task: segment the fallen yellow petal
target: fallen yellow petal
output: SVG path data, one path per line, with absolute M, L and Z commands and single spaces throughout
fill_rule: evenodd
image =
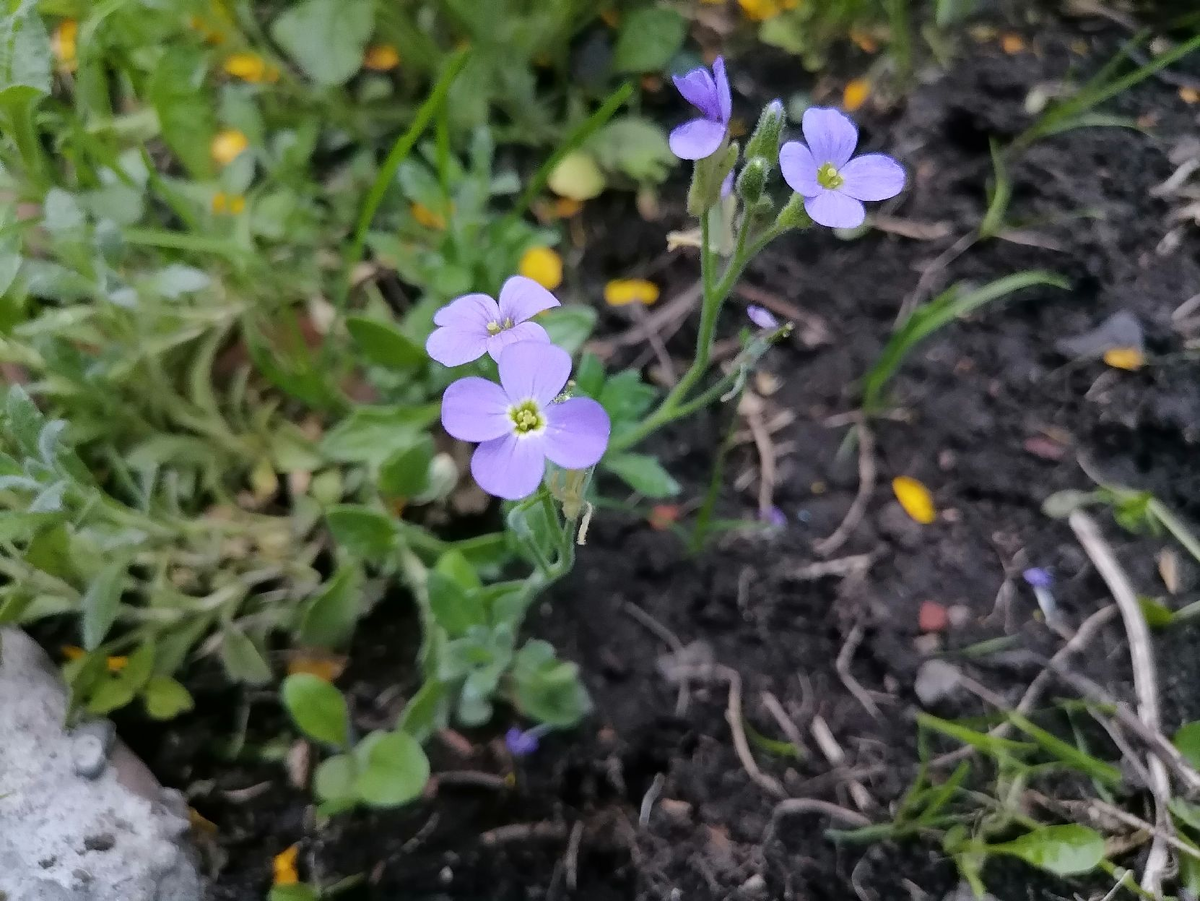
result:
M 843 109 L 848 112 L 853 112 L 859 110 L 870 96 L 871 88 L 869 81 L 865 79 L 854 79 L 846 84 L 843 94 Z
M 1026 45 L 1024 40 L 1020 35 L 1013 33 L 1005 33 L 1001 39 L 1001 47 L 1006 54 L 1013 55 L 1019 53 L 1025 49 Z
M 324 681 L 332 683 L 343 673 L 348 662 L 345 656 L 298 651 L 291 656 L 288 662 L 287 668 L 290 675 L 304 674 L 315 676 Z
M 52 49 L 63 71 L 73 72 L 77 67 L 77 46 L 78 24 L 77 20 L 68 18 L 62 21 L 55 30 L 52 40 Z
M 111 656 L 106 659 L 106 664 L 108 671 L 115 674 L 120 672 L 125 669 L 128 664 L 128 657 L 124 656 Z M 79 647 L 75 646 L 62 646 L 61 651 L 63 657 L 70 661 L 75 661 L 81 659 L 86 655 L 86 651 Z
M 400 62 L 400 56 L 396 48 L 389 44 L 377 44 L 369 47 L 364 56 L 363 64 L 364 68 L 374 71 L 388 71 L 397 67 Z
M 194 832 L 214 836 L 219 832 L 218 827 L 211 821 L 206 818 L 192 807 L 188 806 L 188 818 L 190 827 Z
M 1142 351 L 1133 347 L 1111 348 L 1104 353 L 1103 359 L 1105 363 L 1111 367 L 1125 370 L 1134 371 L 1140 369 L 1144 364 L 1145 360 Z
M 559 254 L 549 247 L 531 247 L 522 255 L 519 265 L 519 274 L 533 280 L 549 290 L 553 290 L 561 285 L 563 274 L 563 262 Z
M 1196 88 L 1188 86 L 1181 86 L 1178 91 L 1179 96 L 1186 104 L 1195 104 L 1200 102 L 1200 91 Z
M 279 72 L 259 55 L 251 53 L 237 53 L 226 58 L 223 67 L 226 73 L 234 77 L 253 83 L 278 81 Z
M 273 884 L 277 886 L 294 885 L 299 882 L 297 864 L 299 848 L 294 844 L 276 856 L 273 862 L 274 877 Z
M 249 141 L 246 135 L 237 129 L 227 129 L 218 133 L 213 139 L 210 150 L 213 160 L 220 166 L 227 166 L 249 147 Z
M 915 521 L 922 524 L 929 524 L 935 521 L 937 514 L 932 496 L 927 487 L 918 480 L 905 476 L 893 478 L 892 486 L 897 499 L 907 514 Z
M 426 228 L 440 230 L 445 229 L 446 225 L 445 217 L 441 214 L 420 203 L 413 203 L 410 210 L 411 214 L 418 224 Z
M 796 8 L 799 0 L 739 0 L 739 4 L 744 14 L 753 21 L 766 21 L 780 15 L 782 12 Z
M 612 306 L 624 306 L 635 302 L 645 305 L 651 305 L 659 299 L 659 289 L 654 283 L 641 279 L 618 279 L 607 283 L 604 290 L 604 298 L 606 303 Z

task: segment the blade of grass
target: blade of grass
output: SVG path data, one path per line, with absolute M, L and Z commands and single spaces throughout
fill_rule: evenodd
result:
M 506 223 L 520 218 L 546 186 L 551 174 L 563 158 L 580 147 L 597 131 L 626 103 L 633 91 L 633 83 L 627 82 L 616 89 L 594 113 L 581 123 L 568 135 L 560 146 L 539 168 L 530 180 L 514 206 L 504 219 Z
M 1000 278 L 974 290 L 964 291 L 960 282 L 923 306 L 916 309 L 903 321 L 884 347 L 879 359 L 863 380 L 863 410 L 869 414 L 879 411 L 882 390 L 895 373 L 916 344 L 950 322 L 965 316 L 989 303 L 1022 289 L 1040 285 L 1065 289 L 1069 283 L 1062 277 L 1051 272 L 1031 270 Z

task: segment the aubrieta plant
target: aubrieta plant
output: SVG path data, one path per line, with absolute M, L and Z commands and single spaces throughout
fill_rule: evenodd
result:
M 865 220 L 864 201 L 892 198 L 905 186 L 902 166 L 880 153 L 853 158 L 858 131 L 848 118 L 834 109 L 809 109 L 803 120 L 804 141 L 781 144 L 786 114 L 779 100 L 766 105 L 744 151 L 729 136 L 733 100 L 722 58 L 710 69 L 699 68 L 674 79 L 682 96 L 702 114 L 673 130 L 669 144 L 678 157 L 695 162 L 687 208 L 700 222 L 691 239 L 701 258 L 702 301 L 696 346 L 688 370 L 662 398 L 632 370 L 608 375 L 598 359 L 587 354 L 573 367 L 578 336 L 562 340 L 552 321 L 567 310 L 548 290 L 517 275 L 505 280 L 497 298 L 477 292 L 464 295 L 437 310 L 424 348 L 432 360 L 450 370 L 440 409 L 441 424 L 450 437 L 476 445 L 469 470 L 480 489 L 506 502 L 504 544 L 529 565 L 524 578 L 485 584 L 480 574 L 501 575 L 507 568 L 475 547 L 445 545 L 432 568 L 401 543 L 379 545 L 385 560 L 390 546 L 399 548 L 398 574 L 407 581 L 421 606 L 426 633 L 420 660 L 426 679 L 396 726 L 419 740 L 451 722 L 476 727 L 491 719 L 496 701 L 506 702 L 527 725 L 510 725 L 505 742 L 513 757 L 531 756 L 547 731 L 572 727 L 591 709 L 575 665 L 558 660 L 551 645 L 541 641 L 516 644 L 526 611 L 537 598 L 570 571 L 586 536 L 597 490 L 610 473 L 644 496 L 661 496 L 679 488 L 653 456 L 636 451 L 657 430 L 720 402 L 737 403 L 749 373 L 769 348 L 791 330 L 763 308 L 749 307 L 739 354 L 718 372 L 712 354 L 719 315 L 746 265 L 777 236 L 815 224 L 838 228 L 856 227 Z M 353 781 L 372 764 L 339 726 L 326 730 L 325 743 L 338 750 L 336 779 L 327 771 L 317 790 L 331 810 L 368 796 Z M 365 533 L 368 518 L 384 515 L 359 509 L 339 526 L 349 541 Z M 777 202 L 771 178 L 777 167 L 793 193 Z M 418 786 L 410 780 L 392 797 L 411 796 Z M 332 696 L 326 703 L 341 723 L 341 705 Z M 303 695 L 293 686 L 284 699 Z

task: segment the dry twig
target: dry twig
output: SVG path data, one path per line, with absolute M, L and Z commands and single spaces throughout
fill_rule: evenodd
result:
M 875 485 L 876 473 L 873 435 L 864 418 L 859 415 L 857 426 L 857 434 L 859 445 L 859 487 L 855 498 L 843 521 L 836 531 L 828 537 L 815 543 L 814 548 L 819 555 L 828 556 L 837 551 L 848 539 L 863 517 Z
M 624 611 L 654 634 L 670 647 L 677 654 L 684 651 L 684 644 L 675 633 L 651 615 L 631 602 L 626 602 L 623 607 Z M 675 712 L 677 716 L 682 716 L 686 713 L 690 698 L 690 691 L 687 679 L 680 679 Z
M 805 753 L 805 746 L 800 731 L 774 694 L 768 691 L 760 693 L 760 698 L 765 708 L 776 721 L 780 728 L 787 738 L 796 748 L 798 753 Z
M 855 652 L 861 644 L 865 629 L 861 621 L 856 622 L 846 639 L 836 659 L 835 669 L 845 686 L 874 719 L 879 720 L 881 715 L 879 708 L 870 695 L 854 677 L 850 671 L 850 665 Z

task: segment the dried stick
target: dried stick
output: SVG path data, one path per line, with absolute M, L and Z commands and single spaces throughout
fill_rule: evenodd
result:
M 814 548 L 819 555 L 828 556 L 837 551 L 848 539 L 863 517 L 875 485 L 876 473 L 873 435 L 864 418 L 860 417 L 857 425 L 859 448 L 859 487 L 855 498 L 842 523 L 833 534 L 815 543 Z
M 582 821 L 577 821 L 572 828 L 569 838 L 566 856 L 566 879 L 567 887 L 573 891 L 577 888 L 578 874 L 578 858 L 584 827 Z
M 702 680 L 723 680 L 730 686 L 726 713 L 736 754 L 750 778 L 769 794 L 781 798 L 786 796 L 786 791 L 777 780 L 761 771 L 752 755 L 745 732 L 742 714 L 742 682 L 740 674 L 730 667 L 719 664 L 692 667 L 682 666 L 672 669 L 672 675 L 677 678 L 689 677 Z
M 773 498 L 776 479 L 776 452 L 763 418 L 763 401 L 751 393 L 744 395 L 742 408 L 760 460 L 760 473 L 758 499 L 759 515 L 766 515 L 773 507 Z
M 1069 523 L 1081 544 L 1113 595 L 1121 614 L 1129 642 L 1135 694 L 1137 698 L 1139 718 L 1148 730 L 1159 733 L 1161 724 L 1156 672 L 1148 627 L 1132 584 L 1092 518 L 1080 509 L 1069 516 Z M 1163 877 L 1169 861 L 1168 845 L 1161 836 L 1170 831 L 1170 817 L 1167 807 L 1171 791 L 1169 778 L 1165 764 L 1156 754 L 1147 761 L 1156 808 L 1156 829 L 1140 884 L 1143 889 L 1156 897 L 1160 896 Z
M 878 706 L 868 693 L 850 672 L 850 665 L 855 652 L 861 644 L 865 630 L 862 621 L 857 621 L 846 639 L 835 661 L 835 669 L 845 686 L 874 719 L 879 720 L 881 715 Z
M 763 705 L 775 720 L 788 739 L 796 748 L 798 752 L 804 753 L 805 747 L 800 731 L 774 694 L 768 691 L 763 691 L 760 696 Z
M 839 770 L 845 770 L 845 752 L 837 741 L 827 723 L 821 715 L 815 715 L 810 724 L 810 730 L 818 747 L 831 766 Z M 846 780 L 851 797 L 860 809 L 868 809 L 878 806 L 864 786 L 855 778 L 848 776 Z
M 677 654 L 683 651 L 685 646 L 681 640 L 676 634 L 654 617 L 631 602 L 626 602 L 623 606 L 624 611 L 654 634 L 670 647 Z M 682 716 L 686 713 L 690 698 L 690 690 L 686 679 L 680 680 L 675 712 L 677 716 Z

